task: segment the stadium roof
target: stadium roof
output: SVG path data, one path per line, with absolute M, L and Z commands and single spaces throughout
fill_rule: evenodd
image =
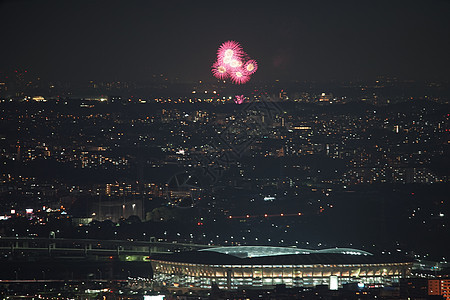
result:
M 287 265 L 340 264 L 363 264 L 392 263 L 409 262 L 412 261 L 402 256 L 387 255 L 377 256 L 361 250 L 346 248 L 340 248 L 317 250 L 300 249 L 296 248 L 282 247 L 250 246 L 237 246 L 235 247 L 221 247 L 201 250 L 168 254 L 156 254 L 151 256 L 151 260 L 156 260 L 185 263 L 219 265 Z
M 231 247 L 220 247 L 204 249 L 199 251 L 209 251 L 227 254 L 242 258 L 262 257 L 284 255 L 301 254 L 324 253 L 337 253 L 351 255 L 374 255 L 366 251 L 356 249 L 348 248 L 335 248 L 316 250 L 295 248 L 293 247 L 285 247 L 263 246 L 233 246 Z

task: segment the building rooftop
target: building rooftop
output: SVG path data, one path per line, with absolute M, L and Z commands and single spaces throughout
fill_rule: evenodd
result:
M 264 257 L 270 256 L 303 254 L 324 253 L 335 253 L 351 255 L 374 255 L 366 251 L 356 249 L 348 248 L 335 248 L 315 250 L 307 249 L 303 249 L 292 247 L 259 246 L 233 246 L 229 247 L 220 247 L 204 249 L 199 251 L 208 251 L 222 253 L 232 255 L 241 258 Z
M 302 265 L 325 264 L 329 265 L 340 264 L 364 264 L 393 263 L 412 262 L 412 260 L 403 256 L 393 255 L 374 255 L 368 252 L 360 250 L 348 248 L 337 248 L 317 250 L 302 249 L 286 247 L 254 246 L 237 246 L 235 247 L 223 247 L 204 249 L 198 251 L 194 251 L 166 254 L 156 254 L 151 256 L 151 260 L 155 260 L 199 264 L 224 265 Z

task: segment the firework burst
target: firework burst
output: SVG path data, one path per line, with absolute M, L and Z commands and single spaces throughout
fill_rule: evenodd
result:
M 212 72 L 215 77 L 219 79 L 224 79 L 230 77 L 232 82 L 236 84 L 244 84 L 250 80 L 250 75 L 256 72 L 257 68 L 257 64 L 255 60 L 249 58 L 247 54 L 243 50 L 241 46 L 238 42 L 229 40 L 223 43 L 219 48 L 217 52 L 217 61 L 212 66 Z
M 258 68 L 257 63 L 255 60 L 249 60 L 245 63 L 244 67 L 245 71 L 249 74 L 252 74 L 256 72 L 257 68 Z
M 225 41 L 219 48 L 217 54 L 219 60 L 230 59 L 230 60 L 233 58 L 238 59 L 242 57 L 245 54 L 241 46 L 238 42 L 234 41 Z
M 236 95 L 236 99 L 234 100 L 236 104 L 241 104 L 243 103 L 245 99 L 244 95 Z
M 212 72 L 215 77 L 222 80 L 223 79 L 227 78 L 229 76 L 227 68 L 228 67 L 218 61 L 214 63 L 212 67 Z
M 232 82 L 236 84 L 243 84 L 249 81 L 250 80 L 250 76 L 246 74 L 246 72 L 242 69 L 237 69 L 239 70 L 232 71 L 230 75 L 231 77 Z
M 232 59 L 229 64 L 231 68 L 240 68 L 242 65 L 242 61 L 241 61 L 237 59 Z

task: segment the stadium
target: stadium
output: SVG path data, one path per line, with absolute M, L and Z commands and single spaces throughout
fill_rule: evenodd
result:
M 389 285 L 396 282 L 410 274 L 413 262 L 407 258 L 385 255 L 377 256 L 365 251 L 347 248 L 338 248 L 314 250 L 285 247 L 255 246 L 233 246 L 231 247 L 221 247 L 169 254 L 160 254 L 154 255 L 150 258 L 154 275 L 154 280 L 168 287 L 185 287 L 210 289 L 213 284 L 223 289 L 235 289 L 247 287 L 266 288 L 282 284 L 288 287 L 313 287 L 319 285 L 328 285 L 332 290 L 350 283 L 369 286 L 378 286 Z

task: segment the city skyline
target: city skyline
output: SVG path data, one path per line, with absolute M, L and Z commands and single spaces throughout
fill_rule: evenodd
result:
M 2 24 L 0 42 L 0 297 L 132 299 L 332 299 L 424 298 L 448 294 L 450 244 L 445 242 L 450 233 L 450 72 L 450 1 L 433 0 L 393 1 L 203 1 L 1 0 Z

